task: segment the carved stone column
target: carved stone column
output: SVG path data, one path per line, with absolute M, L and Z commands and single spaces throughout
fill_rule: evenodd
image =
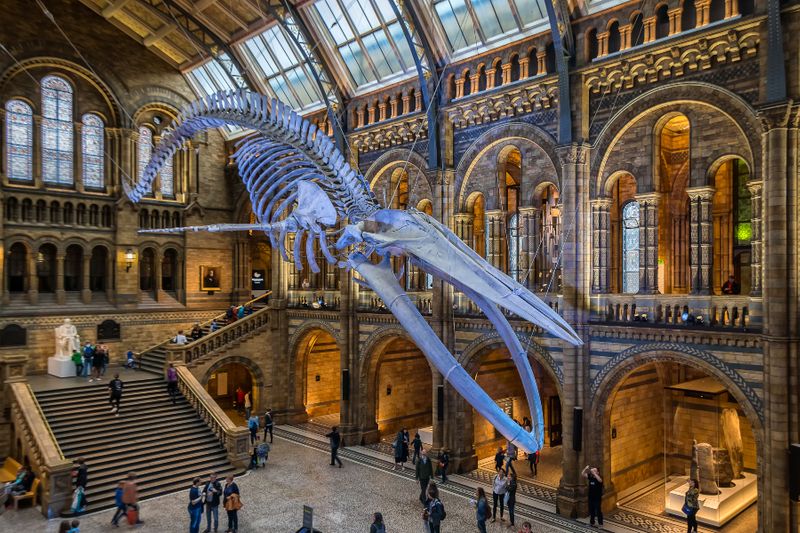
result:
M 162 257 L 156 256 L 154 260 L 154 275 L 155 279 L 154 292 L 154 298 L 157 302 L 160 299 L 162 291 Z
M 85 184 L 83 182 L 83 164 L 82 159 L 83 155 L 82 144 L 82 124 L 77 122 L 74 126 L 73 144 L 74 148 L 73 151 L 74 157 L 73 164 L 74 184 L 76 192 L 84 192 L 85 188 Z
M 502 73 L 502 84 L 505 85 L 509 84 L 511 81 L 511 63 L 506 63 L 501 65 Z
M 631 46 L 631 42 L 632 24 L 628 24 L 619 26 L 620 36 L 620 51 L 629 49 Z
M 519 57 L 520 75 L 520 79 L 524 79 L 529 77 L 529 69 L 530 59 L 527 57 Z
M 539 210 L 535 207 L 521 207 L 519 210 L 519 260 L 520 281 L 525 287 L 530 288 L 535 285 L 535 275 L 534 262 L 538 246 L 539 234 L 537 221 L 539 217 Z
M 480 73 L 475 73 L 474 75 L 470 76 L 470 84 L 471 94 L 475 94 L 475 93 L 479 92 L 479 83 Z
M 398 116 L 398 105 L 400 101 L 399 97 L 394 97 L 390 102 L 390 113 L 392 118 Z
M 609 278 L 610 262 L 610 211 L 612 204 L 612 198 L 600 198 L 591 201 L 592 213 L 592 292 L 598 294 L 605 294 L 609 292 L 610 282 Z
M 410 99 L 411 101 L 410 95 L 406 94 L 405 93 L 402 97 L 402 112 L 403 114 L 407 114 L 411 112 L 412 110 L 410 107 Z
M 368 124 L 371 124 L 375 122 L 375 115 L 376 109 L 373 105 L 368 108 Z
M 114 277 L 115 265 L 115 258 L 114 251 L 113 249 L 107 254 L 105 276 L 104 283 L 107 302 L 114 303 L 115 297 Z
M 669 36 L 674 35 L 681 32 L 681 22 L 682 8 L 679 7 L 668 11 L 669 23 Z
M 644 43 L 648 43 L 653 42 L 656 38 L 656 33 L 655 29 L 657 17 L 654 16 L 643 19 L 644 35 Z
M 739 5 L 738 0 L 725 0 L 725 17 L 726 19 L 734 17 L 739 15 Z
M 763 196 L 762 198 L 763 181 L 751 181 L 746 184 L 751 195 L 751 203 L 752 207 L 751 222 L 752 233 L 751 238 L 751 296 L 761 296 L 762 290 L 762 267 L 763 257 L 762 240 Z
M 712 266 L 713 256 L 713 227 L 711 203 L 715 191 L 713 187 L 704 186 L 702 187 L 688 188 L 687 193 L 690 200 L 690 265 L 691 279 L 691 293 L 699 295 L 711 295 Z
M 485 70 L 486 76 L 486 89 L 489 90 L 495 88 L 495 80 L 496 68 L 488 68 Z
M 357 117 L 357 127 L 359 128 L 364 126 L 364 112 L 363 108 L 358 108 L 356 113 Z
M 545 50 L 537 51 L 537 75 L 542 75 L 547 74 L 547 64 L 546 60 L 547 54 Z
M 597 33 L 598 44 L 598 48 L 597 57 L 602 57 L 608 55 L 608 44 L 609 32 L 607 31 Z
M 28 278 L 28 289 L 27 294 L 29 303 L 35 306 L 38 302 L 38 277 L 36 261 L 36 250 L 31 250 L 27 258 L 28 262 L 27 270 Z
M 383 121 L 387 119 L 386 110 L 387 112 L 387 106 L 385 102 L 381 102 L 378 106 L 379 112 L 379 121 Z
M 55 289 L 56 300 L 58 304 L 63 305 L 65 302 L 64 277 L 65 263 L 65 255 L 57 255 L 56 258 L 56 291 Z
M 84 304 L 89 304 L 91 301 L 90 276 L 91 256 L 91 252 L 87 253 L 84 253 L 82 267 L 82 280 L 81 299 Z
M 455 81 L 455 94 L 454 98 L 457 99 L 464 97 L 464 92 L 465 78 L 457 78 Z
M 494 210 L 490 211 L 486 211 L 486 223 L 487 261 L 493 266 L 503 271 L 502 258 L 502 246 L 504 245 L 503 232 L 503 225 L 504 213 L 500 210 Z
M 658 206 L 660 197 L 659 193 L 644 193 L 635 197 L 640 206 L 639 221 L 639 294 L 658 294 Z

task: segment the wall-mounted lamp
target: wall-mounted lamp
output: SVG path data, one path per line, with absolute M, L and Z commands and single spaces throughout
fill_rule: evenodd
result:
M 133 265 L 135 258 L 135 254 L 132 249 L 129 248 L 125 253 L 126 267 L 126 272 L 129 272 Z

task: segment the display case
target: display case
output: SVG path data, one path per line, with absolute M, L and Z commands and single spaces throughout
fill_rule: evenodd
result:
M 690 477 L 699 481 L 701 507 L 697 515 L 699 522 L 717 527 L 722 526 L 757 500 L 757 478 L 755 474 L 753 432 L 744 417 L 740 417 L 738 405 L 723 385 L 712 377 L 699 378 L 666 387 L 665 437 L 665 509 L 668 514 L 685 517 L 682 509 Z

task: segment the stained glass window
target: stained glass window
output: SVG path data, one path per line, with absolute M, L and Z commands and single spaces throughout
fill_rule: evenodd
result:
M 153 138 L 152 131 L 147 127 L 143 126 L 139 128 L 139 135 L 137 147 L 137 181 L 141 181 L 143 177 L 144 171 L 152 155 L 152 146 Z M 153 192 L 151 188 L 149 192 Z
M 174 180 L 173 157 L 169 157 L 164 164 L 159 175 L 160 179 L 160 185 L 162 197 L 167 198 L 174 198 Z
M 509 274 L 513 280 L 519 281 L 520 277 L 519 260 L 519 215 L 515 213 L 509 218 L 508 227 L 508 260 Z
M 31 107 L 26 103 L 20 100 L 11 100 L 6 103 L 6 140 L 7 162 L 7 174 L 10 180 L 32 181 L 32 157 L 33 115 Z
M 631 201 L 624 205 L 622 211 L 622 284 L 623 292 L 631 294 L 639 292 L 639 215 L 640 207 L 637 201 Z
M 86 188 L 96 189 L 100 189 L 104 187 L 104 125 L 102 120 L 99 116 L 92 114 L 85 114 L 82 118 L 82 175 L 83 183 Z
M 73 130 L 72 107 L 73 91 L 71 86 L 62 78 L 55 76 L 46 76 L 41 83 L 42 107 L 42 175 L 45 183 L 60 185 L 73 185 Z

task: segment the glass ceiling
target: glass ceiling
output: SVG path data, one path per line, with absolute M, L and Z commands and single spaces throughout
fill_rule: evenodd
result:
M 211 60 L 191 70 L 187 74 L 190 84 L 197 94 L 201 96 L 207 96 L 214 93 L 225 90 L 235 90 L 239 88 L 232 79 L 220 65 L 217 60 Z M 242 131 L 240 128 L 236 128 L 232 126 L 225 126 L 222 130 L 229 135 Z M 224 53 L 220 55 L 220 60 L 229 61 L 228 55 Z
M 525 32 L 548 22 L 544 0 L 434 0 L 434 8 L 447 37 L 452 52 L 458 52 L 472 46 L 485 46 L 517 33 Z

